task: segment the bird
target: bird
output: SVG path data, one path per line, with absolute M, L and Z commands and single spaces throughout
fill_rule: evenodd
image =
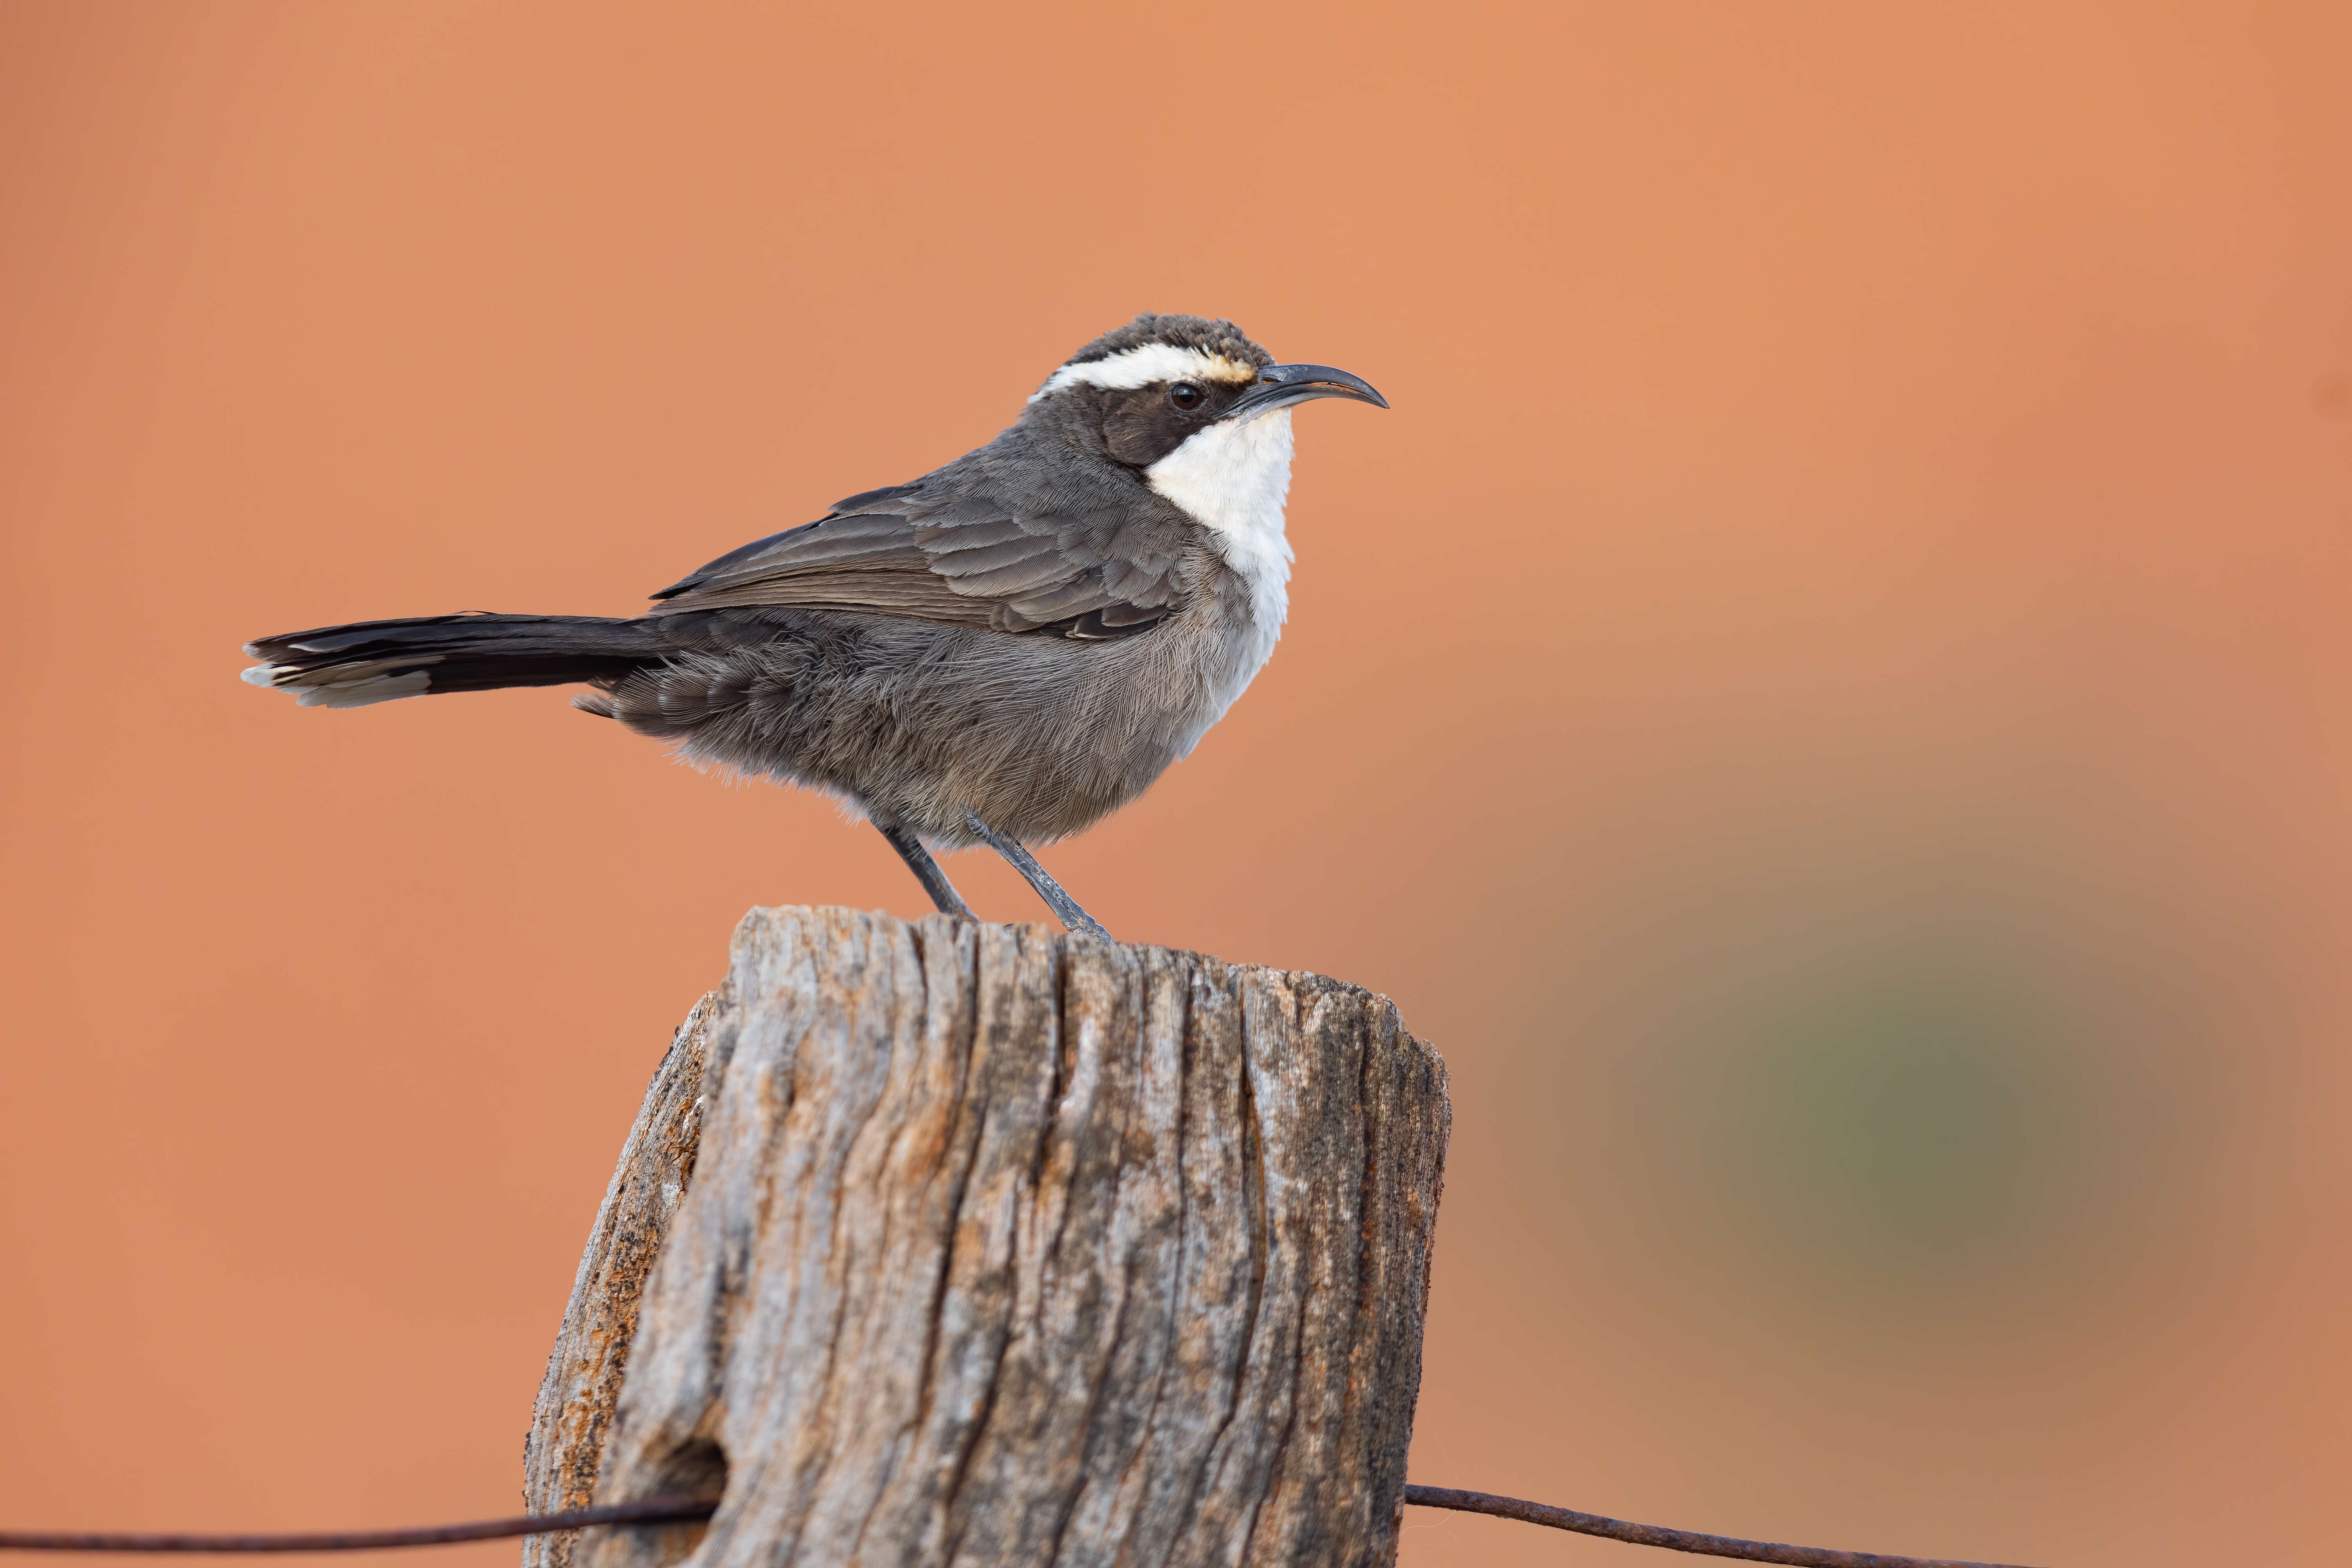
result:
M 584 683 L 572 706 L 674 746 L 688 762 L 824 792 L 878 829 L 943 913 L 976 919 L 931 852 L 989 846 L 1014 867 L 1067 930 L 1108 942 L 1109 934 L 1038 863 L 1029 847 L 1076 835 L 1142 794 L 1229 710 L 1272 654 L 1286 617 L 1292 551 L 1286 533 L 1295 406 L 1325 397 L 1390 406 L 1363 378 L 1326 364 L 1282 363 L 1227 320 L 1150 312 L 1091 341 L 1058 366 L 995 438 L 917 479 L 847 496 L 818 519 L 733 549 L 654 595 L 648 613 L 633 617 L 472 613 L 353 623 L 254 639 L 243 679 L 329 709 L 453 692 Z

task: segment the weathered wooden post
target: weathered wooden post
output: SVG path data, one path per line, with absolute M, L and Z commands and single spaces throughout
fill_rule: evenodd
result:
M 534 1538 L 525 1568 L 773 1567 L 847 1564 L 1380 1564 L 1394 1557 L 1449 1112 L 1443 1066 L 1383 998 L 1320 977 L 931 915 L 917 923 L 843 910 L 754 910 L 738 929 L 726 984 L 690 1015 L 652 1083 L 593 1235 L 540 1398 L 527 1452 L 526 1504 L 533 1512 L 676 1493 L 724 1495 L 711 1523 Z

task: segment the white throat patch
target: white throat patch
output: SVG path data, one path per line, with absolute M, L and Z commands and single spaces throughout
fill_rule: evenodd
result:
M 1249 584 L 1254 622 L 1263 634 L 1267 654 L 1286 615 L 1286 584 L 1293 555 L 1284 526 L 1294 446 L 1290 409 L 1282 409 L 1238 421 L 1223 421 L 1198 431 L 1144 472 L 1150 487 L 1211 531 L 1226 563 Z
M 1097 361 L 1062 366 L 1028 401 L 1032 403 L 1068 385 L 1086 384 L 1110 390 L 1129 390 L 1172 380 L 1247 383 L 1256 380 L 1257 367 L 1200 350 L 1161 343 L 1147 343 Z

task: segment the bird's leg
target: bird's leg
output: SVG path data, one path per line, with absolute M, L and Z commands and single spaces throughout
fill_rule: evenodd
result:
M 971 830 L 1014 867 L 1069 931 L 1110 942 L 1116 940 L 1067 893 L 1016 839 L 997 833 L 974 813 L 967 812 L 967 822 Z
M 906 862 L 940 912 L 966 920 L 977 919 L 952 885 L 939 864 L 911 830 L 898 826 L 877 823 L 877 828 Z

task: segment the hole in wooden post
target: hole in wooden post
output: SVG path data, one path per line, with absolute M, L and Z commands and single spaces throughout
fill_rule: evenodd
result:
M 684 1445 L 661 1464 L 647 1496 L 672 1497 L 720 1497 L 726 1491 L 730 1467 L 723 1448 L 714 1439 L 696 1437 Z M 673 1568 L 695 1552 L 709 1531 L 708 1521 L 697 1521 L 650 1527 L 656 1547 L 653 1561 L 659 1568 Z

